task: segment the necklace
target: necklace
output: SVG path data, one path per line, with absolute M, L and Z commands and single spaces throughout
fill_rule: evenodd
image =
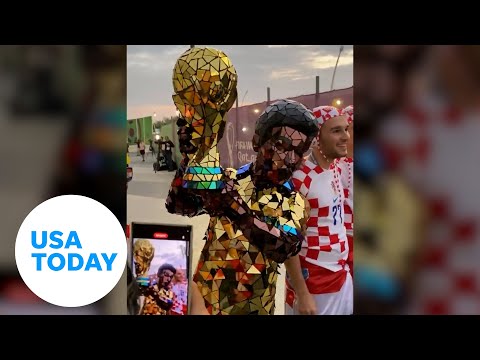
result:
M 339 159 L 335 159 L 329 168 L 333 170 L 334 179 L 332 185 L 333 188 L 334 186 L 334 191 L 339 197 L 339 204 L 342 204 L 343 195 L 340 188 L 340 178 L 338 170 L 338 165 Z
M 330 169 L 332 165 L 332 161 L 330 161 L 327 157 L 322 151 L 322 150 L 319 149 L 320 154 L 321 154 L 329 166 Z
M 338 166 L 339 159 L 334 159 L 331 163 L 328 159 L 323 153 L 320 149 L 319 151 L 322 156 L 323 156 L 327 163 L 329 165 L 327 169 L 323 169 L 326 170 L 332 170 L 334 179 L 331 183 L 332 188 L 335 194 L 335 196 L 339 196 L 340 204 L 342 203 L 342 199 L 344 198 L 344 194 L 342 192 L 340 188 L 340 176 L 338 170 Z M 313 151 L 309 156 L 309 160 L 312 162 L 316 165 L 322 168 L 319 163 Z

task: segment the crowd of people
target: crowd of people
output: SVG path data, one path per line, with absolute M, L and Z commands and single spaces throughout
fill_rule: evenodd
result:
M 176 145 L 170 140 L 168 136 L 161 136 L 157 141 L 150 140 L 149 149 L 149 153 L 155 158 L 155 162 L 153 164 L 153 169 L 155 172 L 164 170 L 168 170 L 169 172 L 177 170 L 177 165 L 173 158 L 173 152 Z M 146 156 L 147 155 L 145 142 L 142 140 L 137 140 L 136 144 L 137 148 L 137 155 L 142 156 L 142 162 L 145 162 Z M 127 143 L 127 154 L 128 154 L 130 147 Z

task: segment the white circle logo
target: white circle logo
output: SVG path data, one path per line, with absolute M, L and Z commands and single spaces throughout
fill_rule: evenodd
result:
M 66 195 L 50 199 L 40 204 L 25 218 L 17 234 L 15 249 L 16 262 L 21 277 L 30 290 L 42 299 L 54 305 L 66 307 L 78 307 L 88 305 L 104 297 L 115 287 L 123 273 L 126 265 L 127 253 L 126 237 L 123 228 L 112 212 L 102 204 L 88 197 L 73 195 Z

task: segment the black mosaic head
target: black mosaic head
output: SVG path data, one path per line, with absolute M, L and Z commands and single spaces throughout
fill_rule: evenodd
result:
M 298 131 L 306 135 L 308 146 L 317 135 L 319 130 L 313 112 L 302 104 L 292 100 L 281 99 L 268 106 L 260 116 L 256 122 L 255 129 L 255 134 L 252 141 L 255 152 L 272 136 L 272 129 L 278 127 L 289 127 Z

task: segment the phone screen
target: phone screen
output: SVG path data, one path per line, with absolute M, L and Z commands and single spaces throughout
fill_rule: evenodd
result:
M 189 311 L 189 302 L 190 254 L 191 226 L 164 225 L 159 224 L 132 223 L 131 231 L 132 241 L 131 262 L 133 274 L 140 290 L 140 296 L 139 300 L 140 308 L 139 315 L 187 315 Z

